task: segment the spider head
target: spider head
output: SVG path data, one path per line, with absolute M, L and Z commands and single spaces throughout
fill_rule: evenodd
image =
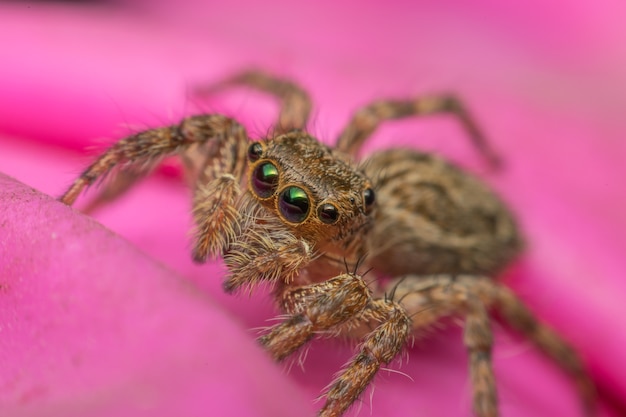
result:
M 363 230 L 368 223 L 375 204 L 375 196 L 369 179 L 346 157 L 322 144 L 313 137 L 302 131 L 294 131 L 269 140 L 251 143 L 248 150 L 249 169 L 248 180 L 248 190 L 260 204 L 274 213 L 284 225 L 292 229 L 293 233 L 319 246 L 327 242 L 343 241 L 347 243 L 354 234 Z

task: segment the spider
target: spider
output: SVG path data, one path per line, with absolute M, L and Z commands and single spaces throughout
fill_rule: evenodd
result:
M 305 130 L 311 107 L 309 95 L 295 83 L 252 69 L 198 90 L 199 96 L 235 86 L 246 86 L 275 96 L 281 104 L 275 130 L 268 138 L 251 141 L 244 127 L 234 119 L 217 114 L 191 116 L 176 125 L 147 130 L 125 138 L 112 145 L 76 179 L 60 200 L 70 206 L 86 187 L 113 172 L 117 173 L 96 198 L 98 204 L 116 198 L 167 156 L 179 154 L 193 189 L 193 216 L 196 226 L 193 259 L 199 262 L 222 256 L 228 272 L 223 287 L 228 293 L 251 288 L 264 281 L 273 285 L 273 294 L 285 318 L 262 335 L 258 341 L 278 361 L 284 360 L 317 336 L 343 336 L 360 340 L 356 354 L 329 386 L 319 416 L 341 416 L 356 401 L 382 367 L 398 356 L 414 334 L 449 316 L 464 318 L 463 342 L 468 352 L 474 412 L 479 417 L 498 416 L 496 385 L 491 360 L 493 339 L 489 311 L 495 308 L 502 318 L 545 352 L 572 376 L 579 390 L 586 413 L 592 414 L 594 389 L 577 355 L 557 334 L 539 322 L 510 290 L 493 278 L 522 250 L 522 240 L 512 213 L 484 183 L 435 155 L 404 148 L 376 152 L 360 163 L 354 161 L 365 140 L 386 120 L 440 113 L 454 115 L 466 129 L 473 144 L 492 167 L 500 162 L 462 104 L 452 96 L 434 96 L 403 100 L 377 100 L 356 112 L 332 148 L 323 144 Z M 367 281 L 356 271 L 368 269 Z

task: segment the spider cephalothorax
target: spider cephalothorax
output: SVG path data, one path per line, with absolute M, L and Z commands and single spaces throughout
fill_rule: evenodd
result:
M 351 259 L 364 255 L 364 240 L 353 238 L 364 234 L 371 220 L 370 216 L 375 202 L 374 194 L 369 179 L 348 160 L 303 131 L 294 131 L 267 140 L 255 142 L 249 145 L 247 153 L 248 166 L 247 173 L 241 180 L 246 183 L 242 193 L 234 203 L 239 214 L 235 220 L 234 233 L 224 246 L 223 251 L 229 274 L 224 287 L 229 291 L 259 281 L 310 282 L 327 279 L 328 275 L 319 275 L 320 271 L 308 266 L 320 254 L 326 259 L 330 256 L 336 259 Z M 343 262 L 334 268 L 336 274 L 344 266 Z
M 277 213 L 283 223 L 291 227 L 295 234 L 304 239 L 322 246 L 326 243 L 342 240 L 352 235 L 367 223 L 374 201 L 374 194 L 370 182 L 362 172 L 355 168 L 346 157 L 324 145 L 308 134 L 302 131 L 295 131 L 270 140 L 252 143 L 248 152 L 250 163 L 248 189 L 263 206 Z
M 363 143 L 383 120 L 443 112 L 455 115 L 468 131 L 470 139 L 489 164 L 496 167 L 498 160 L 461 104 L 451 96 L 376 101 L 357 112 L 338 139 L 335 149 L 324 145 L 305 131 L 311 105 L 307 94 L 294 83 L 251 70 L 204 90 L 212 93 L 231 85 L 245 85 L 269 92 L 283 101 L 274 136 L 252 143 L 243 127 L 233 119 L 217 114 L 192 116 L 173 126 L 148 130 L 118 141 L 83 172 L 60 200 L 71 205 L 84 188 L 119 167 L 118 173 L 99 196 L 98 204 L 128 189 L 137 178 L 165 156 L 180 154 L 193 187 L 193 214 L 196 225 L 193 259 L 202 263 L 209 256 L 222 256 L 229 272 L 223 287 L 230 292 L 265 281 L 273 285 L 277 303 L 287 318 L 267 330 L 259 341 L 277 361 L 294 353 L 318 334 L 347 336 L 361 340 L 356 354 L 326 391 L 326 401 L 319 416 L 340 416 L 357 400 L 381 367 L 394 359 L 410 339 L 411 332 L 418 332 L 449 316 L 460 316 L 465 321 L 463 341 L 468 351 L 475 414 L 480 417 L 495 417 L 498 411 L 495 379 L 491 364 L 492 334 L 488 310 L 497 309 L 505 320 L 541 348 L 572 376 L 580 391 L 587 412 L 591 414 L 594 390 L 576 354 L 559 336 L 538 321 L 511 291 L 493 279 L 523 248 L 514 217 L 501 200 L 482 182 L 436 156 L 408 149 L 377 152 L 358 164 L 355 158 Z M 359 274 L 357 265 L 372 272 L 367 284 Z

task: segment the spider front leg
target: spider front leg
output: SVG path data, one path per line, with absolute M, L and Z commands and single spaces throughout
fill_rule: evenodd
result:
M 283 360 L 311 339 L 317 333 L 338 330 L 338 326 L 352 319 L 361 313 L 371 299 L 371 292 L 360 276 L 348 272 L 320 283 L 297 287 L 284 286 L 277 291 L 277 297 L 283 310 L 291 316 L 283 322 L 272 327 L 267 334 L 260 338 L 260 342 L 276 360 Z
M 248 70 L 216 83 L 196 88 L 195 93 L 201 96 L 213 94 L 216 92 L 235 86 L 246 86 L 271 94 L 280 100 L 280 107 L 278 121 L 275 126 L 275 134 L 280 134 L 289 132 L 295 130 L 303 130 L 307 123 L 311 110 L 312 105 L 308 93 L 298 85 L 288 80 L 271 75 L 261 71 L 253 70 Z
M 326 403 L 319 413 L 319 417 L 339 417 L 355 402 L 370 383 L 382 366 L 392 361 L 400 352 L 406 344 L 411 332 L 411 320 L 406 311 L 400 304 L 388 299 L 376 299 L 369 304 L 363 314 L 364 318 L 372 318 L 381 324 L 366 336 L 361 345 L 358 353 L 334 381 L 326 394 Z
M 204 262 L 209 255 L 218 256 L 233 241 L 241 226 L 241 215 L 235 204 L 241 193 L 239 185 L 246 165 L 246 151 L 249 141 L 244 129 L 239 125 L 217 138 L 215 146 L 209 146 L 204 157 L 204 162 L 200 165 L 198 177 L 195 183 L 193 199 L 193 215 L 196 226 L 196 234 L 195 245 L 193 249 L 193 259 L 197 262 Z
M 201 165 L 194 196 L 194 217 L 198 226 L 197 241 L 194 251 L 194 258 L 201 261 L 205 259 L 208 253 L 218 253 L 231 240 L 238 221 L 234 204 L 240 192 L 239 185 L 245 166 L 245 152 L 249 141 L 244 128 L 238 122 L 218 114 L 193 116 L 185 119 L 179 124 L 145 131 L 121 140 L 112 146 L 81 174 L 60 198 L 61 202 L 71 205 L 84 189 L 96 181 L 105 177 L 118 167 L 131 172 L 136 169 L 144 171 L 153 166 L 166 156 L 183 153 L 195 146 L 207 146 L 205 159 Z
M 380 324 L 365 337 L 358 353 L 335 381 L 331 385 L 326 395 L 326 402 L 319 415 L 323 417 L 339 417 L 354 403 L 369 384 L 383 364 L 389 363 L 401 351 L 409 336 L 412 322 L 401 306 L 393 301 L 382 299 L 375 300 L 371 298 L 371 292 L 360 276 L 353 274 L 343 274 L 324 282 L 296 288 L 283 288 L 279 293 L 279 298 L 285 311 L 291 315 L 284 322 L 273 327 L 259 340 L 276 360 L 281 360 L 293 353 L 319 333 L 339 333 L 353 327 L 366 325 L 372 322 Z
M 86 205 L 82 208 L 82 212 L 87 213 L 91 213 L 100 207 L 109 204 L 127 192 L 136 185 L 150 173 L 158 162 L 158 158 L 152 162 L 141 166 L 132 165 L 118 170 L 113 177 L 109 179 L 100 186 L 95 196 L 88 201 Z M 193 186 L 198 179 L 200 169 L 203 165 L 207 156 L 208 149 L 205 143 L 197 143 L 180 152 L 180 156 L 183 164 L 187 184 Z
M 462 316 L 466 319 L 463 340 L 470 357 L 469 363 L 473 392 L 473 410 L 478 417 L 492 417 L 498 415 L 496 386 L 491 361 L 491 349 L 493 342 L 488 309 L 493 307 L 500 311 L 507 322 L 520 331 L 553 359 L 572 376 L 578 388 L 586 415 L 593 415 L 595 396 L 593 385 L 575 351 L 552 330 L 540 323 L 511 291 L 502 285 L 482 276 L 462 275 L 455 276 L 447 275 L 417 276 L 413 275 L 399 278 L 389 283 L 387 288 L 412 316 L 414 329 L 418 331 L 430 327 L 443 317 L 454 316 Z
M 221 115 L 201 115 L 187 118 L 177 125 L 147 130 L 120 140 L 106 151 L 89 166 L 58 200 L 68 205 L 72 205 L 81 192 L 96 181 L 104 178 L 116 168 L 133 169 L 143 170 L 143 168 L 152 166 L 167 156 L 182 152 L 195 144 L 203 143 L 215 138 L 229 136 L 247 137 L 243 128 L 233 120 Z
M 439 96 L 431 96 L 405 100 L 386 100 L 376 101 L 364 107 L 355 113 L 352 119 L 338 138 L 336 148 L 341 151 L 355 155 L 366 140 L 378 127 L 383 121 L 442 113 L 450 114 L 457 118 L 468 133 L 470 139 L 490 167 L 497 168 L 501 165 L 500 159 L 491 147 L 476 123 L 463 104 L 454 96 L 443 95 Z

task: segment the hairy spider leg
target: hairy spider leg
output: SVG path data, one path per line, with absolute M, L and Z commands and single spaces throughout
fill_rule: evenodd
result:
M 195 243 L 192 255 L 195 262 L 205 262 L 208 256 L 216 256 L 221 255 L 225 248 L 234 241 L 242 222 L 241 215 L 236 205 L 238 199 L 241 194 L 240 184 L 247 165 L 246 152 L 249 145 L 249 138 L 243 126 L 228 119 L 224 120 L 228 120 L 213 145 L 208 147 L 196 181 L 193 193 L 193 208 L 192 212 L 196 227 Z
M 85 188 L 108 175 L 116 168 L 122 167 L 131 170 L 144 170 L 155 165 L 166 156 L 182 153 L 197 145 L 209 145 L 199 175 L 203 182 L 199 181 L 194 192 L 194 215 L 198 228 L 194 253 L 194 258 L 199 261 L 205 260 L 208 253 L 218 252 L 233 234 L 237 220 L 237 211 L 233 208 L 234 202 L 240 193 L 239 186 L 245 165 L 244 155 L 249 140 L 244 128 L 238 122 L 221 115 L 215 114 L 188 117 L 178 124 L 166 127 L 147 130 L 120 140 L 114 144 L 81 174 L 60 198 L 61 202 L 71 205 Z
M 270 94 L 279 99 L 280 103 L 279 115 L 274 134 L 280 134 L 295 130 L 303 130 L 307 123 L 312 106 L 309 94 L 295 83 L 255 70 L 249 70 L 213 84 L 197 87 L 193 92 L 199 96 L 203 96 L 216 93 L 225 89 L 238 86 L 247 86 Z M 150 172 L 162 157 L 177 151 L 167 151 L 156 157 L 145 158 L 141 163 L 132 164 L 121 169 L 99 189 L 95 197 L 88 202 L 83 211 L 89 213 L 115 200 L 128 191 Z M 197 183 L 197 175 L 204 161 L 208 158 L 206 146 L 202 143 L 196 143 L 189 146 L 180 154 L 186 168 L 187 182 L 192 185 Z M 72 204 L 80 192 L 73 191 L 70 195 L 64 199 L 68 204 Z M 145 131 L 127 138 L 136 138 L 145 142 L 147 135 Z M 198 248 L 198 259 L 206 257 L 207 248 Z M 163 135 L 168 128 L 148 130 L 158 135 L 160 130 Z M 93 183 L 81 175 L 88 185 Z
M 494 308 L 502 314 L 504 320 L 530 340 L 554 360 L 567 372 L 572 376 L 580 393 L 586 415 L 593 415 L 595 396 L 593 385 L 586 373 L 580 359 L 569 345 L 550 328 L 539 322 L 536 318 L 508 288 L 484 276 L 462 275 L 440 275 L 424 276 L 412 275 L 396 278 L 387 285 L 386 290 L 394 293 L 396 301 L 403 306 L 411 317 L 414 331 L 425 330 L 444 317 L 455 316 L 463 316 L 465 320 L 463 340 L 469 355 L 469 368 L 473 390 L 473 410 L 478 417 L 492 417 L 498 415 L 497 400 L 497 389 L 492 367 L 491 351 L 493 340 L 488 309 Z
M 277 293 L 277 299 L 281 300 L 283 309 L 290 315 L 283 322 L 270 328 L 268 332 L 260 338 L 260 342 L 276 360 L 282 360 L 299 349 L 317 334 L 338 334 L 348 329 L 375 323 L 375 328 L 367 333 L 358 352 L 334 381 L 330 384 L 326 394 L 326 403 L 319 413 L 321 417 L 340 417 L 358 398 L 376 375 L 382 365 L 391 362 L 404 347 L 411 332 L 411 321 L 404 309 L 397 302 L 383 298 L 374 300 L 367 285 L 359 274 L 345 273 L 320 283 L 299 287 L 282 287 Z
M 359 275 L 351 273 L 345 273 L 319 283 L 296 287 L 280 285 L 276 292 L 276 297 L 282 308 L 289 316 L 286 320 L 270 328 L 268 332 L 260 338 L 260 342 L 276 360 L 282 360 L 289 356 L 314 337 L 315 333 L 331 331 L 360 314 L 371 300 L 371 293 L 366 284 Z
M 338 137 L 336 144 L 336 149 L 353 155 L 357 154 L 363 144 L 369 136 L 373 134 L 382 122 L 390 120 L 444 113 L 450 114 L 459 120 L 463 127 L 467 132 L 472 143 L 491 168 L 496 169 L 501 166 L 501 161 L 498 155 L 492 148 L 474 120 L 461 101 L 452 95 L 435 95 L 403 100 L 379 100 L 371 103 L 358 110 Z
M 193 92 L 199 96 L 210 95 L 228 88 L 239 86 L 250 87 L 267 93 L 277 98 L 280 102 L 279 117 L 274 129 L 274 134 L 277 135 L 295 130 L 303 130 L 306 126 L 312 107 L 311 100 L 308 93 L 298 85 L 288 80 L 276 77 L 261 71 L 255 70 L 248 70 L 240 73 L 213 84 L 197 87 Z
M 411 320 L 406 311 L 398 302 L 384 298 L 372 300 L 361 315 L 354 320 L 362 320 L 370 317 L 380 324 L 364 337 L 357 353 L 331 384 L 326 392 L 326 401 L 319 413 L 319 417 L 337 417 L 342 415 L 360 396 L 376 375 L 382 366 L 391 362 L 402 350 L 406 345 L 411 333 Z
M 495 303 L 496 307 L 507 323 L 535 344 L 548 355 L 563 369 L 572 377 L 580 396 L 585 414 L 590 417 L 596 414 L 597 402 L 597 394 L 594 383 L 590 378 L 579 356 L 573 348 L 549 327 L 541 323 L 537 319 L 510 289 L 492 282 L 496 292 Z

